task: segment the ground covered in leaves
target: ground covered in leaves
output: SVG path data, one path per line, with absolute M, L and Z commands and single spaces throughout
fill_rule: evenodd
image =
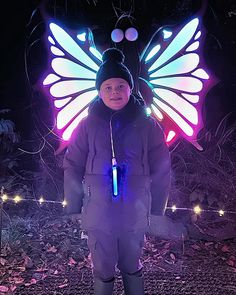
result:
M 86 241 L 86 233 L 81 231 L 80 222 L 63 216 L 61 211 L 48 209 L 41 209 L 35 206 L 33 214 L 24 216 L 20 213 L 10 216 L 9 212 L 3 215 L 2 240 L 2 245 L 0 261 L 0 294 L 14 294 L 19 295 L 34 294 L 57 295 L 66 294 L 70 295 L 81 294 L 93 294 L 93 285 L 91 271 L 91 262 Z M 142 259 L 144 267 L 145 291 L 147 295 L 158 294 L 189 294 L 193 295 L 210 294 L 232 295 L 236 293 L 236 238 L 218 241 L 213 241 L 189 238 L 185 240 L 166 240 L 147 234 Z M 114 294 L 123 294 L 123 289 L 121 278 L 118 271 Z

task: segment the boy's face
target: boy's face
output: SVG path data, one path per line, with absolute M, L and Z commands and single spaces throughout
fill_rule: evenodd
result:
M 99 92 L 100 99 L 101 98 L 106 106 L 114 110 L 119 110 L 123 108 L 128 102 L 130 97 L 131 91 L 131 89 L 127 81 L 121 78 L 111 78 L 106 80 L 102 83 Z

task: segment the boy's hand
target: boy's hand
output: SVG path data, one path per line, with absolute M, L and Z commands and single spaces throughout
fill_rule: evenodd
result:
M 174 240 L 178 240 L 187 239 L 187 231 L 183 224 L 180 222 L 176 222 L 174 221 L 170 218 L 166 216 L 157 216 L 151 215 L 150 218 L 150 224 L 147 231 L 149 233 L 163 239 Z

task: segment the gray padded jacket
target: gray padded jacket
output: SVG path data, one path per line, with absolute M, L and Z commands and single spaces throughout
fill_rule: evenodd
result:
M 82 227 L 86 230 L 99 229 L 109 233 L 117 227 L 121 227 L 125 230 L 135 230 L 147 228 L 150 215 L 164 215 L 170 183 L 170 153 L 164 139 L 164 134 L 158 123 L 151 117 L 147 116 L 144 106 L 132 94 L 128 103 L 122 110 L 114 111 L 105 106 L 101 99 L 97 99 L 90 107 L 88 116 L 82 120 L 73 134 L 72 138 L 64 157 L 64 190 L 65 198 L 68 202 L 67 209 L 67 214 L 82 213 Z M 118 196 L 114 197 L 112 192 L 112 175 L 111 162 L 112 156 L 110 127 L 111 127 L 115 154 L 118 166 Z

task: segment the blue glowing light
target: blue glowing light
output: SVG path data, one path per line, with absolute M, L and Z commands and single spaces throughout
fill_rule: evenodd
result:
M 112 169 L 113 185 L 113 195 L 116 196 L 118 195 L 118 186 L 117 171 L 117 163 L 115 158 L 112 158 Z

